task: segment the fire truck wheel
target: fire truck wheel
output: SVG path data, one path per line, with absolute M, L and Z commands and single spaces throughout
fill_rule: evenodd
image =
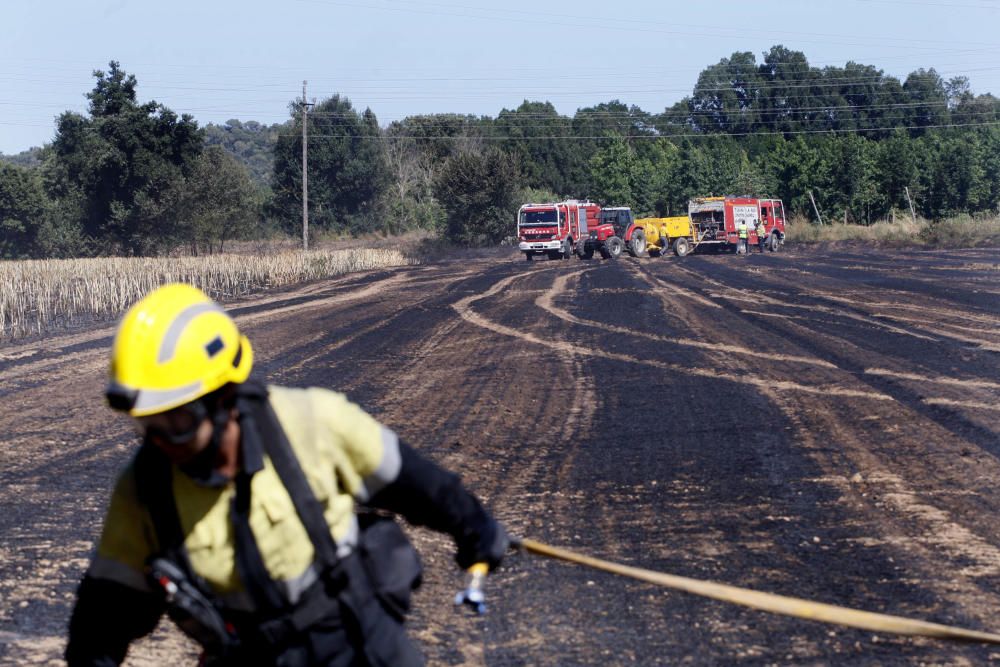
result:
M 773 232 L 768 239 L 768 246 L 769 250 L 773 252 L 777 252 L 780 246 L 779 236 Z
M 560 260 L 562 257 L 562 250 L 549 250 L 547 254 L 550 260 Z
M 674 253 L 679 257 L 684 257 L 690 252 L 690 245 L 687 238 L 683 237 L 678 237 L 674 242 Z
M 573 253 L 573 247 L 568 238 L 563 244 L 562 251 L 562 259 L 570 259 Z
M 646 252 L 647 246 L 644 231 L 640 229 L 634 230 L 628 246 L 628 251 L 631 256 L 636 257 L 642 257 Z
M 533 257 L 531 252 L 527 252 L 526 251 L 525 256 L 526 261 L 532 261 Z
M 606 242 L 606 246 L 609 254 L 612 259 L 618 259 L 624 250 L 624 244 L 620 238 L 616 236 L 611 236 Z

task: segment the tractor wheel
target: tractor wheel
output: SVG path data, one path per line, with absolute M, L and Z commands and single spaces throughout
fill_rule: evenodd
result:
M 628 251 L 631 256 L 636 257 L 641 257 L 646 253 L 647 247 L 644 230 L 638 229 L 634 230 L 628 246 Z
M 585 244 L 582 256 L 582 258 L 588 260 L 592 259 L 594 254 L 594 250 L 593 246 L 589 244 Z
M 674 253 L 679 257 L 685 257 L 690 251 L 690 243 L 686 237 L 678 237 L 674 242 Z
M 607 247 L 607 244 L 603 244 L 605 245 L 600 246 L 599 251 L 600 254 L 603 259 L 610 259 L 612 256 Z
M 624 250 L 624 243 L 618 236 L 611 236 L 606 242 L 607 251 L 612 259 L 618 259 L 622 254 Z

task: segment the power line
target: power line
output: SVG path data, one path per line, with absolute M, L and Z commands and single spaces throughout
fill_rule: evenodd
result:
M 762 136 L 825 134 L 847 134 L 919 129 L 918 130 L 975 127 L 1000 126 L 1000 120 L 976 123 L 953 123 L 903 126 L 893 125 L 882 127 L 776 131 L 719 132 L 663 134 L 653 135 L 646 134 L 622 136 L 607 135 L 587 136 L 565 135 L 511 136 L 494 136 L 481 134 L 450 136 L 396 135 L 311 134 L 311 138 L 343 138 L 382 141 L 409 139 L 428 141 L 458 141 L 471 139 L 489 141 L 528 141 L 551 140 L 586 141 L 602 141 L 626 139 L 664 139 Z M 278 137 L 297 137 L 297 134 L 278 133 Z

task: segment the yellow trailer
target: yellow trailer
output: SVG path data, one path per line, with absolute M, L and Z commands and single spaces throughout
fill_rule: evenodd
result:
M 677 238 L 682 237 L 689 238 L 693 244 L 693 235 L 689 216 L 676 216 L 660 218 L 640 218 L 635 221 L 636 226 L 643 227 L 648 251 L 655 254 L 665 255 Z

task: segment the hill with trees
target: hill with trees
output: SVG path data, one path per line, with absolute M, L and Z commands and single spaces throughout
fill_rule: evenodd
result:
M 975 94 L 965 76 L 944 80 L 933 68 L 916 70 L 900 81 L 875 67 L 850 61 L 843 67 L 811 67 L 804 54 L 778 45 L 761 56 L 739 51 L 702 70 L 689 96 L 658 113 L 612 99 L 564 116 L 548 101 L 528 100 L 493 117 L 444 113 L 412 116 L 382 127 L 371 109 L 361 110 L 340 94 L 321 101 L 308 113 L 310 229 L 328 234 L 391 233 L 420 228 L 435 230 L 459 244 L 494 244 L 510 234 L 516 203 L 538 191 L 561 197 L 590 198 L 607 205 L 631 205 L 640 215 L 683 213 L 691 196 L 738 194 L 781 197 L 792 215 L 813 216 L 813 199 L 824 217 L 867 225 L 913 207 L 930 221 L 958 215 L 996 215 L 1000 209 L 1000 100 L 989 94 Z M 3 258 L 115 254 L 163 254 L 182 247 L 191 252 L 218 252 L 231 239 L 256 237 L 276 229 L 298 235 L 302 205 L 302 114 L 296 100 L 289 101 L 289 121 L 271 125 L 235 120 L 202 128 L 189 116 L 137 98 L 137 81 L 113 61 L 108 72 L 96 72 L 89 113 L 60 115 L 53 144 L 0 162 L 0 223 Z

